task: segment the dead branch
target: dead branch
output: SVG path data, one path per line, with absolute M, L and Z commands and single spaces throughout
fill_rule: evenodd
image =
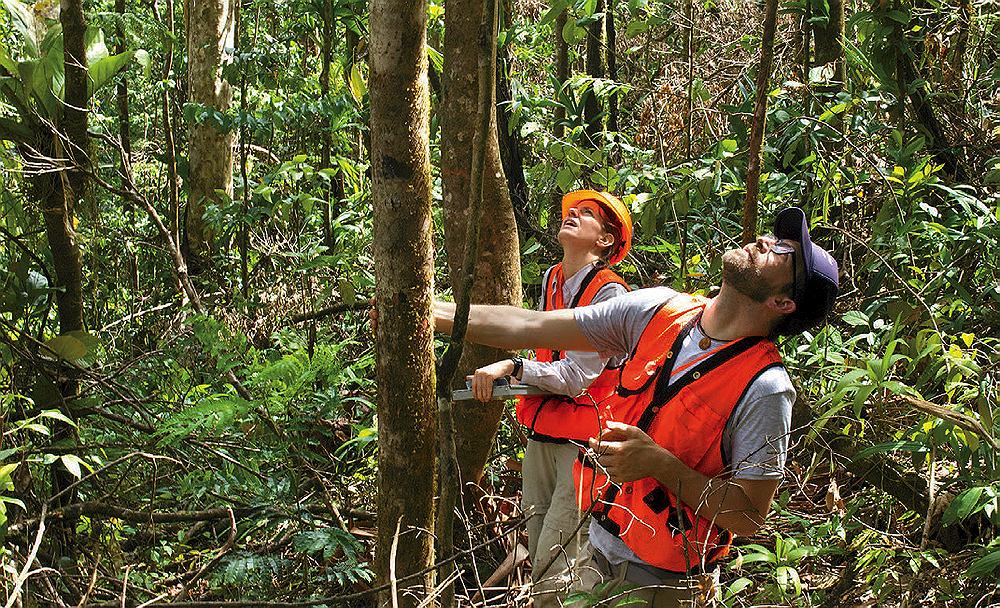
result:
M 365 296 L 361 296 L 356 303 L 342 303 L 334 305 L 312 312 L 297 314 L 290 317 L 291 323 L 300 323 L 306 321 L 317 319 L 349 311 L 360 311 L 367 310 L 371 305 L 369 301 L 371 297 Z
M 228 539 L 224 545 L 214 557 L 200 568 L 193 578 L 186 582 L 176 597 L 175 601 L 183 600 L 187 595 L 189 589 L 194 584 L 207 572 L 217 564 L 223 557 L 229 553 L 235 543 L 237 536 L 237 528 L 233 511 L 231 507 L 226 507 L 230 522 L 230 534 Z

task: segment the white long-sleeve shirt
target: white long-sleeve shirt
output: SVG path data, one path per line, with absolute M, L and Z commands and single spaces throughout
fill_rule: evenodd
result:
M 520 382 L 533 385 L 553 393 L 567 395 L 573 397 L 579 396 L 603 371 L 608 359 L 595 352 L 581 351 L 565 351 L 557 362 L 542 362 L 524 359 Z M 563 302 L 572 302 L 583 288 L 583 281 L 596 263 L 590 263 L 563 282 Z M 617 283 L 608 283 L 601 288 L 590 303 L 595 304 L 614 298 L 629 291 L 622 285 Z M 543 286 L 548 284 L 548 278 L 554 267 L 550 267 L 543 277 Z M 545 297 L 544 293 L 539 305 L 540 310 L 544 307 Z

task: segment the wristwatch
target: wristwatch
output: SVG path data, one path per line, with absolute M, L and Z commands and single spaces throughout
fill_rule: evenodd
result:
M 514 377 L 515 379 L 520 380 L 520 376 L 523 366 L 523 359 L 516 357 L 510 359 L 514 366 L 510 376 Z

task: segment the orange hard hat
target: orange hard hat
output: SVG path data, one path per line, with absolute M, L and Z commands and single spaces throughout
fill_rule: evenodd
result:
M 562 200 L 562 215 L 564 220 L 568 214 L 569 209 L 584 201 L 594 201 L 600 206 L 616 238 L 615 249 L 608 259 L 608 263 L 612 265 L 624 259 L 630 249 L 633 229 L 630 213 L 624 203 L 612 194 L 591 190 L 579 190 L 565 194 Z

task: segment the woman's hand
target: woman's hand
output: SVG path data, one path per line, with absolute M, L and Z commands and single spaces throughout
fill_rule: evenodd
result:
M 492 398 L 494 381 L 499 378 L 508 376 L 514 371 L 514 365 L 513 361 L 509 359 L 504 359 L 477 369 L 472 377 L 472 390 L 474 398 L 483 402 L 487 402 Z

